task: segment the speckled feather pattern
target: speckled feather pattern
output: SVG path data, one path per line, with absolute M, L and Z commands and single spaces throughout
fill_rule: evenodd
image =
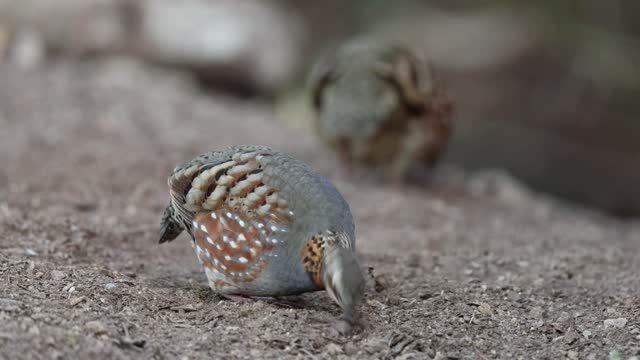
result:
M 328 239 L 347 239 L 338 245 L 355 250 L 355 231 L 349 207 L 332 184 L 306 164 L 287 155 L 262 146 L 236 146 L 200 155 L 188 163 L 176 167 L 168 181 L 172 201 L 163 215 L 161 242 L 173 240 L 181 230 L 186 230 L 193 239 L 193 246 L 213 289 L 221 293 L 256 295 L 285 295 L 320 289 L 324 286 L 318 279 L 317 268 L 310 268 L 303 262 L 304 252 L 312 238 L 320 238 L 328 232 L 334 235 Z

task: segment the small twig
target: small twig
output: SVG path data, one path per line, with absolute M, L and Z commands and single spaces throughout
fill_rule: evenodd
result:
M 303 348 L 299 348 L 299 350 L 308 356 L 313 359 L 317 359 L 317 356 L 316 356 L 307 350 Z
M 335 338 L 331 338 L 323 335 L 322 337 L 326 340 L 330 342 L 335 343 L 341 345 L 343 345 L 347 343 L 347 342 L 348 341 Z
M 585 341 L 587 342 L 579 343 L 575 344 L 567 348 L 566 350 L 570 350 L 578 347 L 591 345 L 592 344 L 591 341 Z
M 171 307 L 169 309 L 173 311 L 177 311 L 192 312 L 199 310 L 197 309 L 191 304 L 186 304 L 188 305 L 183 305 Z
M 213 326 L 215 327 L 216 326 L 218 321 L 217 320 L 218 319 L 224 317 L 220 314 L 214 314 L 216 315 L 212 315 L 206 318 L 199 323 L 199 325 L 204 325 L 209 323 L 214 320 L 216 320 Z
M 29 291 L 29 289 L 25 286 L 19 283 L 16 283 L 16 287 L 17 286 L 22 289 L 26 291 Z

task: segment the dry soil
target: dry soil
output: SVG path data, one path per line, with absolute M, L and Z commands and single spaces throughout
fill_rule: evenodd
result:
M 429 186 L 387 187 L 364 181 L 339 180 L 332 156 L 305 130 L 285 127 L 265 104 L 203 93 L 181 76 L 122 60 L 49 64 L 28 72 L 6 65 L 0 66 L 0 359 L 132 358 L 187 359 L 218 358 L 583 359 L 603 359 L 614 349 L 627 356 L 640 354 L 639 268 L 640 223 L 622 222 L 588 210 L 568 206 L 530 192 L 498 172 L 469 176 L 453 171 L 442 171 Z M 331 325 L 340 312 L 322 291 L 289 299 L 289 306 L 262 301 L 239 303 L 219 298 L 208 289 L 186 236 L 161 246 L 157 242 L 160 215 L 168 199 L 166 179 L 173 166 L 207 150 L 242 143 L 266 144 L 290 152 L 333 179 L 352 207 L 356 223 L 358 248 L 364 268 L 372 268 L 361 327 L 351 337 L 338 334 Z

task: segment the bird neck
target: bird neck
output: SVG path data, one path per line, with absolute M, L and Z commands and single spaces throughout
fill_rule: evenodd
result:
M 360 300 L 364 291 L 364 278 L 360 267 L 353 251 L 349 248 L 339 246 L 339 243 L 328 244 L 324 251 L 321 271 L 323 284 L 329 295 L 342 309 L 345 320 L 352 321 L 356 306 Z

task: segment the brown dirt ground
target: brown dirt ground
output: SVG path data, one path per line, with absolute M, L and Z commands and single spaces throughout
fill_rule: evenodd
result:
M 159 215 L 168 199 L 165 179 L 173 166 L 201 152 L 237 143 L 262 143 L 287 151 L 334 177 L 333 158 L 305 131 L 282 127 L 267 105 L 201 93 L 182 77 L 122 60 L 97 62 L 49 64 L 39 70 L 24 72 L 4 64 L 0 70 L 0 358 L 43 358 L 347 358 L 530 359 L 535 358 L 604 359 L 612 349 L 629 356 L 640 354 L 640 312 L 638 308 L 640 223 L 624 223 L 590 211 L 568 207 L 525 190 L 508 178 L 495 175 L 440 175 L 429 189 L 380 187 L 373 184 L 335 181 L 353 209 L 357 226 L 359 251 L 364 265 L 375 269 L 364 305 L 363 327 L 353 336 L 339 336 L 331 326 L 339 311 L 322 291 L 294 298 L 292 309 L 261 301 L 237 303 L 219 298 L 206 287 L 205 278 L 185 237 L 164 246 L 157 245 Z M 605 325 L 605 319 L 627 319 L 622 327 Z

